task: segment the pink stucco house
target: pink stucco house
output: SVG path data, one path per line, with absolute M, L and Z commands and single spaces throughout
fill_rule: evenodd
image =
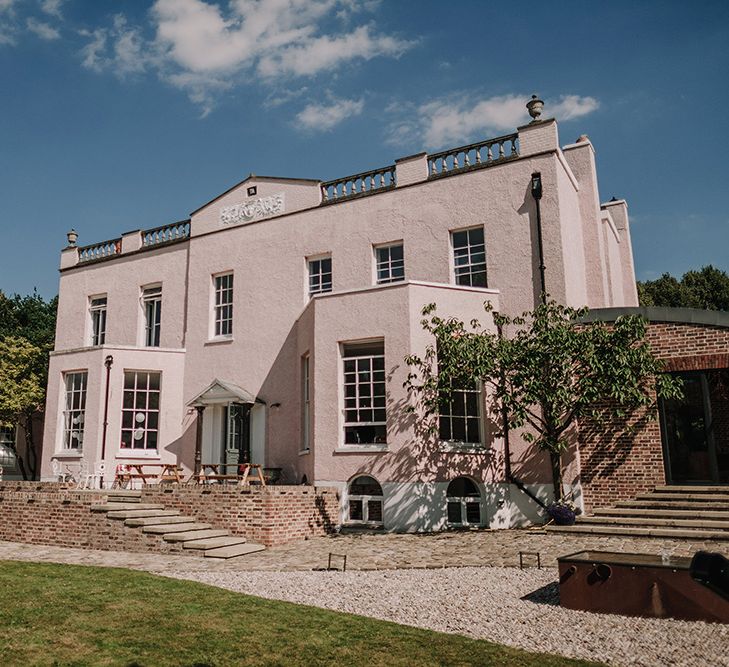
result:
M 485 321 L 484 301 L 512 314 L 533 308 L 541 292 L 541 264 L 549 295 L 570 305 L 598 308 L 637 305 L 627 206 L 622 200 L 599 204 L 594 148 L 585 136 L 561 148 L 555 120 L 536 120 L 509 135 L 437 153 L 407 156 L 386 167 L 327 182 L 251 175 L 194 211 L 188 219 L 151 230 L 136 230 L 105 242 L 78 247 L 75 232 L 62 252 L 57 337 L 50 364 L 42 479 L 54 479 L 60 464 L 105 462 L 108 480 L 118 464 L 134 461 L 176 462 L 193 471 L 197 442 L 204 462 L 253 462 L 281 469 L 282 481 L 340 488 L 343 522 L 403 530 L 435 530 L 449 525 L 516 526 L 529 521 L 536 506 L 506 478 L 503 443 L 493 437 L 484 400 L 477 390 L 463 391 L 440 421 L 440 438 L 427 438 L 407 408 L 405 355 L 422 352 L 428 342 L 420 324 L 422 306 L 434 301 L 440 314 Z M 547 499 L 552 493 L 548 461 L 515 441 L 510 449 L 512 473 L 537 495 Z

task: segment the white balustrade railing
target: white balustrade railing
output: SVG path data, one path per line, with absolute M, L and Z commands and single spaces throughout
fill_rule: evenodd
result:
M 518 134 L 516 133 L 463 146 L 432 154 L 428 156 L 428 170 L 429 176 L 439 175 L 471 168 L 478 166 L 485 166 L 509 158 L 518 157 Z
M 187 239 L 190 235 L 190 221 L 186 220 L 142 231 L 142 243 L 145 247 Z
M 121 238 L 101 242 L 96 244 L 80 247 L 78 249 L 78 263 L 107 258 L 121 253 Z
M 396 186 L 395 166 L 391 165 L 383 168 L 361 173 L 343 178 L 332 180 L 321 184 L 322 192 L 322 201 L 325 203 L 386 190 Z

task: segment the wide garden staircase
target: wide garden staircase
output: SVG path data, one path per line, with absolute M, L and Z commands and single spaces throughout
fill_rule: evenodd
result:
M 202 523 L 191 517 L 183 515 L 178 510 L 165 508 L 162 504 L 141 503 L 141 490 L 110 490 L 107 494 L 107 503 L 92 505 L 92 512 L 105 512 L 108 520 L 122 522 L 126 530 L 141 530 L 142 533 L 159 537 L 161 544 L 174 545 L 191 554 L 212 558 L 227 559 L 245 555 L 266 549 L 263 545 L 248 542 L 245 537 L 232 535 L 228 530 L 214 528 L 210 523 Z
M 657 486 L 653 492 L 638 495 L 635 499 L 618 501 L 612 507 L 595 509 L 591 515 L 579 516 L 574 526 L 547 525 L 547 531 L 562 533 L 699 540 L 714 540 L 729 541 L 729 486 L 671 486 Z

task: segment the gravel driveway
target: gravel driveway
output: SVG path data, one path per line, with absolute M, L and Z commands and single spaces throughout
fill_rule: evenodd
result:
M 450 568 L 435 570 L 405 570 L 358 572 L 242 572 L 167 571 L 166 575 L 205 583 L 244 593 L 362 615 L 444 632 L 461 634 L 533 651 L 541 651 L 621 665 L 687 665 L 699 667 L 729 665 L 729 625 L 684 621 L 634 618 L 574 611 L 559 607 L 555 570 L 500 568 Z

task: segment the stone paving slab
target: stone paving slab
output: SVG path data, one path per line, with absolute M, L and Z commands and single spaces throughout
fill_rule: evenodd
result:
M 129 568 L 161 573 L 174 570 L 298 571 L 326 568 L 330 553 L 347 555 L 347 570 L 362 570 L 461 567 L 519 567 L 519 551 L 540 552 L 543 567 L 556 568 L 556 557 L 587 549 L 623 552 L 690 556 L 698 550 L 718 551 L 729 558 L 729 546 L 726 542 L 681 540 L 550 533 L 540 529 L 452 532 L 433 534 L 353 534 L 322 537 L 273 548 L 225 561 L 167 554 L 97 551 L 41 545 L 0 542 L 0 559 L 54 562 Z

